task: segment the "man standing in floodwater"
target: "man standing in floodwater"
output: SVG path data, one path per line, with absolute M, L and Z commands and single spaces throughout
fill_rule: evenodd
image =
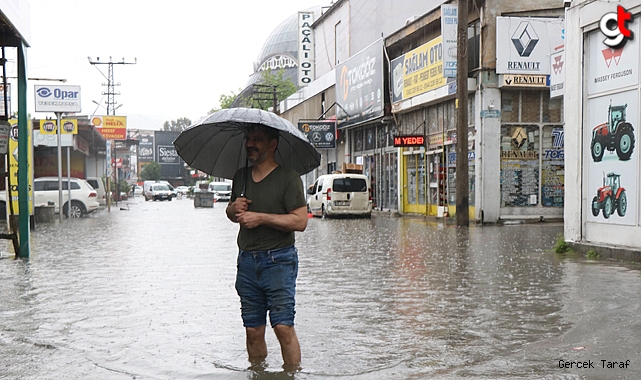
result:
M 295 303 L 295 289 L 298 270 L 298 257 L 295 245 L 295 231 L 305 231 L 307 224 L 306 203 L 301 179 L 295 171 L 279 165 L 275 162 L 275 152 L 278 146 L 279 132 L 271 128 L 259 126 L 247 130 L 245 146 L 248 159 L 252 166 L 238 170 L 233 179 L 232 194 L 226 213 L 230 221 L 241 224 L 237 240 L 239 250 L 236 283 L 236 289 L 241 299 L 241 313 L 246 333 L 246 345 L 249 358 L 252 362 L 262 361 L 267 355 L 265 336 L 267 314 L 280 344 L 286 369 L 297 369 L 301 360 L 300 346 L 294 327 Z

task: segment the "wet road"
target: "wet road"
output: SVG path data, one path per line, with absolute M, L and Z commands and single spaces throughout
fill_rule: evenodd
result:
M 145 202 L 139 197 L 107 213 L 105 209 L 84 219 L 39 226 L 33 233 L 31 259 L 13 260 L 9 242 L 0 242 L 0 379 L 467 379 L 641 379 L 641 266 L 555 255 L 551 249 L 563 226 L 556 224 L 472 227 L 468 230 L 412 218 L 375 217 L 370 220 L 310 220 L 307 231 L 296 236 L 300 259 L 296 321 L 303 354 L 302 372 L 291 375 L 282 372 L 279 346 L 271 330 L 266 336 L 270 354 L 264 368 L 248 369 L 238 298 L 234 289 L 237 226 L 226 220 L 223 203 L 212 209 L 195 209 L 190 198 L 167 202 Z M 627 368 L 606 368 L 613 361 L 627 363 Z

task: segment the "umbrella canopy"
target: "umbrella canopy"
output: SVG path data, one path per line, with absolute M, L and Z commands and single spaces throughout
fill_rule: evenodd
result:
M 320 154 L 309 142 L 306 136 L 288 121 L 272 113 L 258 109 L 242 108 L 231 108 L 221 110 L 194 124 L 182 132 L 174 142 L 177 152 L 189 166 L 214 176 L 231 179 L 237 170 L 246 165 L 245 135 L 247 128 L 258 125 L 273 128 L 279 131 L 280 136 L 278 145 L 275 155 L 275 159 L 278 164 L 292 169 L 302 175 L 312 170 L 320 165 Z

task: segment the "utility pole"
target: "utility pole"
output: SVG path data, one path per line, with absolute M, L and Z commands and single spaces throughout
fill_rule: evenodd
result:
M 278 114 L 277 108 L 278 108 L 277 90 L 277 86 L 273 85 L 254 84 L 253 86 L 256 90 L 252 93 L 259 96 L 253 96 L 254 100 L 258 101 L 259 105 L 262 110 L 263 103 L 267 101 L 272 101 L 273 113 Z
M 115 116 L 116 103 L 114 99 L 114 95 L 121 95 L 115 92 L 115 86 L 120 86 L 120 83 L 114 83 L 114 72 L 113 65 L 121 65 L 136 64 L 138 59 L 134 59 L 134 62 L 125 62 L 124 58 L 119 62 L 113 62 L 110 56 L 108 62 L 100 62 L 100 58 L 98 56 L 95 61 L 88 57 L 90 65 L 108 65 L 108 74 L 106 75 L 98 69 L 101 73 L 107 80 L 107 84 L 103 83 L 102 85 L 107 87 L 107 91 L 102 93 L 102 95 L 107 95 L 107 115 Z
M 113 62 L 110 56 L 108 62 L 101 62 L 98 56 L 94 62 L 89 56 L 88 58 L 90 65 L 108 65 L 108 74 L 106 75 L 99 69 L 98 69 L 107 80 L 107 84 L 102 85 L 107 87 L 107 91 L 102 93 L 102 95 L 107 95 L 107 116 L 115 116 L 116 104 L 113 96 L 121 94 L 115 92 L 115 86 L 120 86 L 120 83 L 114 83 L 113 65 L 118 65 L 137 64 L 137 60 L 135 57 L 134 62 L 126 62 L 124 58 L 119 62 Z M 111 212 L 111 191 L 110 186 L 111 178 L 111 153 L 110 151 L 107 155 L 109 163 L 107 161 L 106 190 L 108 195 L 107 204 L 108 212 Z M 120 195 L 120 189 L 118 183 L 118 171 L 115 167 L 116 179 L 116 206 Z M 112 144 L 112 141 L 107 141 L 107 148 L 109 151 L 113 145 L 114 149 L 116 144 Z
M 468 72 L 467 53 L 468 35 L 467 31 L 468 25 L 468 0 L 458 0 L 457 48 L 457 100 L 458 104 L 457 115 L 457 141 L 456 170 L 456 218 L 457 226 L 469 226 L 469 187 L 468 136 L 468 95 L 467 80 Z

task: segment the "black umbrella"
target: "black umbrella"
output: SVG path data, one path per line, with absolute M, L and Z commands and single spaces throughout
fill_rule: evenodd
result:
M 231 108 L 217 111 L 183 131 L 174 142 L 177 152 L 189 166 L 214 176 L 231 179 L 237 170 L 247 165 L 247 159 L 245 147 L 245 135 L 248 128 L 254 126 L 265 126 L 278 130 L 280 135 L 278 147 L 275 153 L 275 159 L 278 164 L 295 170 L 301 175 L 307 173 L 320 165 L 320 154 L 309 142 L 306 136 L 291 123 L 273 113 L 258 109 L 242 108 Z

